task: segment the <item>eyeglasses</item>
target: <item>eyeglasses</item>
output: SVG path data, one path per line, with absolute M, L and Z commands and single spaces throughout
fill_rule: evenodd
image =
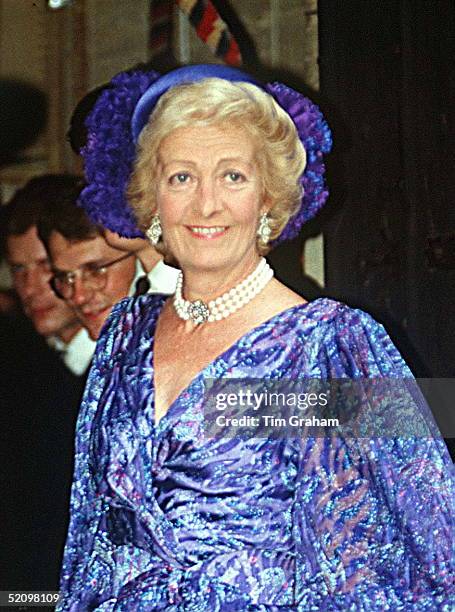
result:
M 102 290 L 106 285 L 109 267 L 121 262 L 134 255 L 134 253 L 127 253 L 121 257 L 107 263 L 101 265 L 87 264 L 73 271 L 61 272 L 55 272 L 50 280 L 50 284 L 55 294 L 60 298 L 66 300 L 72 299 L 74 292 L 75 279 L 79 276 L 83 284 L 88 288 L 95 290 Z

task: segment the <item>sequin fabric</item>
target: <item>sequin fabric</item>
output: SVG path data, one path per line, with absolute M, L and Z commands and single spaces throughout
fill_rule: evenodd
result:
M 453 497 L 451 461 L 442 440 L 433 438 L 360 440 L 349 445 L 340 438 L 272 439 L 203 439 L 200 434 L 201 404 L 205 379 L 224 377 L 323 377 L 411 377 L 409 370 L 382 327 L 367 314 L 324 298 L 288 309 L 247 333 L 199 374 L 171 406 L 158 425 L 154 425 L 153 348 L 154 329 L 164 298 L 150 295 L 122 301 L 114 309 L 100 339 L 78 421 L 70 526 L 63 562 L 60 610 L 207 612 L 230 611 L 350 610 L 355 611 L 414 610 L 453 610 L 455 603 L 453 580 Z

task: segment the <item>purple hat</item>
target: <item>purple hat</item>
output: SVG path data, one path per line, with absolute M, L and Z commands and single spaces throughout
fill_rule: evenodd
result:
M 295 125 L 307 155 L 307 164 L 300 180 L 304 190 L 301 208 L 288 222 L 280 236 L 274 241 L 274 245 L 297 236 L 303 224 L 315 215 L 324 204 L 328 196 L 328 190 L 325 184 L 323 154 L 328 153 L 332 145 L 331 132 L 318 107 L 300 93 L 280 83 L 262 85 L 249 75 L 237 69 L 223 65 L 211 64 L 180 67 L 163 76 L 153 71 L 122 73 L 112 79 L 110 88 L 102 92 L 86 122 L 88 130 L 88 142 L 81 152 L 84 159 L 87 187 L 82 191 L 79 202 L 93 221 L 125 237 L 143 237 L 143 233 L 137 228 L 133 213 L 126 199 L 126 193 L 136 153 L 135 144 L 142 130 L 161 95 L 174 86 L 213 77 L 221 78 L 233 82 L 246 82 L 254 84 L 270 94 L 281 107 L 288 113 Z

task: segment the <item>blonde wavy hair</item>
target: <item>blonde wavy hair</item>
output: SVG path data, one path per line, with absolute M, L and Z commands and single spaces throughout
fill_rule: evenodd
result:
M 146 231 L 156 210 L 155 189 L 154 185 L 157 176 L 158 150 L 163 139 L 176 129 L 186 127 L 210 126 L 228 123 L 239 127 L 249 133 L 258 144 L 256 158 L 261 179 L 262 197 L 270 206 L 268 214 L 271 228 L 271 241 L 279 236 L 289 220 L 298 211 L 303 193 L 299 180 L 306 166 L 306 152 L 298 136 L 296 128 L 289 116 L 275 101 L 273 97 L 254 85 L 243 82 L 231 82 L 217 78 L 208 78 L 197 82 L 176 86 L 162 95 L 138 139 L 136 159 L 127 192 L 127 196 L 140 228 Z M 268 251 L 269 247 L 258 243 L 258 250 L 262 255 Z

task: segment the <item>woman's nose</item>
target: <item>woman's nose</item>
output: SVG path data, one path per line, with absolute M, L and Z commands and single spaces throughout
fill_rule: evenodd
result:
M 204 217 L 210 217 L 213 213 L 218 212 L 223 208 L 221 195 L 215 180 L 211 178 L 201 180 L 200 185 L 196 199 L 196 205 L 199 213 Z

